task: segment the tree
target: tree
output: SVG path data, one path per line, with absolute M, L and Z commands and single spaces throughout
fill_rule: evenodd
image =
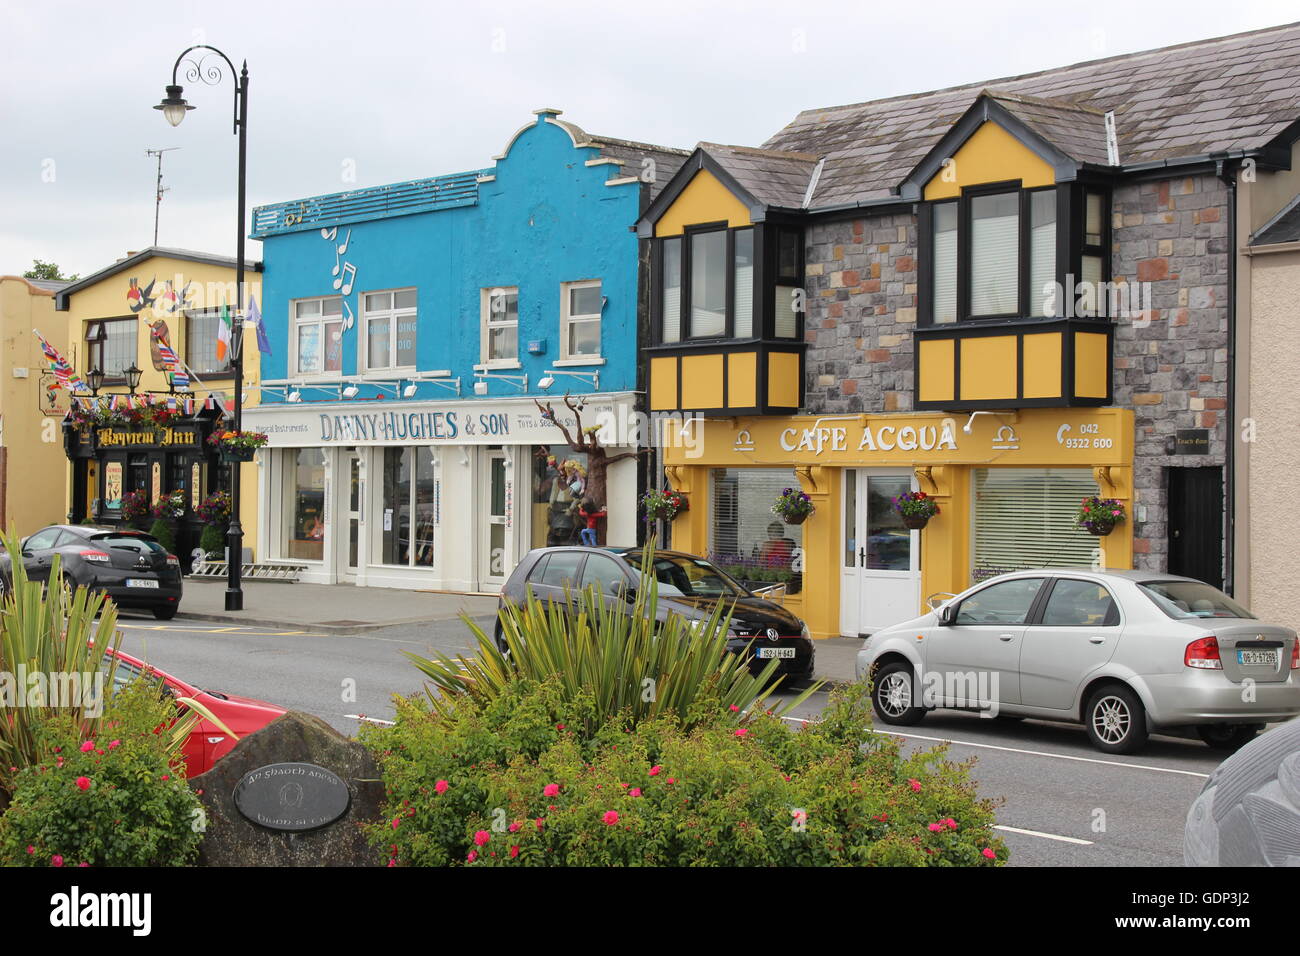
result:
M 583 497 L 593 499 L 597 507 L 602 508 L 607 504 L 607 471 L 610 464 L 626 459 L 637 458 L 643 451 L 625 452 L 610 456 L 598 438 L 599 426 L 583 427 L 581 416 L 585 403 L 581 398 L 575 403 L 566 392 L 564 403 L 574 417 L 573 433 L 565 424 L 558 421 L 552 404 L 548 402 L 544 405 L 539 400 L 533 399 L 543 418 L 560 429 L 568 445 L 576 451 L 587 454 L 587 483 Z
M 78 280 L 79 274 L 68 276 L 63 275 L 60 267 L 55 263 L 34 259 L 32 268 L 23 274 L 24 278 L 31 279 L 74 282 Z

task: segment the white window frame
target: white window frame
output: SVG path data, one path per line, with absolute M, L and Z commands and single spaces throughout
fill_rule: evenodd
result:
M 329 380 L 337 380 L 343 377 L 342 361 L 338 370 L 325 370 L 327 347 L 325 325 L 338 323 L 341 327 L 345 321 L 343 315 L 325 317 L 323 310 L 325 302 L 337 299 L 342 303 L 342 296 L 317 296 L 294 299 L 289 302 L 290 322 L 293 330 L 291 359 L 289 365 L 289 375 L 292 379 Z M 299 362 L 301 354 L 299 348 L 301 330 L 310 326 L 318 327 L 321 340 L 321 369 L 317 371 L 299 371 Z M 298 306 L 303 303 L 315 301 L 321 306 L 318 315 L 302 319 L 298 317 Z
M 481 360 L 483 368 L 519 368 L 520 337 L 519 332 L 519 288 L 515 286 L 494 286 L 481 289 Z M 516 333 L 516 355 L 509 358 L 491 358 L 489 351 L 491 329 L 515 327 Z M 514 320 L 493 322 L 490 307 L 493 292 L 508 295 L 513 294 L 516 299 L 516 311 Z
M 599 346 L 604 297 L 601 297 L 601 309 L 596 313 L 586 313 L 574 315 L 570 312 L 572 291 L 584 288 L 602 289 L 602 279 L 561 282 L 561 320 L 560 327 L 561 349 L 561 360 L 574 361 L 590 360 L 594 364 L 599 362 L 603 356 Z M 595 324 L 597 331 L 598 352 L 593 353 L 573 353 L 569 352 L 570 329 L 573 324 Z
M 415 287 L 372 290 L 361 293 L 357 304 L 361 312 L 361 333 L 358 351 L 358 369 L 361 374 L 376 372 L 390 373 L 415 371 L 417 364 L 398 365 L 396 361 L 398 348 L 397 328 L 399 319 L 408 315 L 418 316 L 418 294 Z M 381 366 L 369 366 L 370 347 L 369 342 L 369 323 L 383 319 L 389 323 L 389 362 Z M 417 305 L 407 308 L 391 307 L 387 310 L 367 311 L 365 305 L 368 295 L 387 294 L 394 303 L 396 295 L 403 292 L 417 293 Z

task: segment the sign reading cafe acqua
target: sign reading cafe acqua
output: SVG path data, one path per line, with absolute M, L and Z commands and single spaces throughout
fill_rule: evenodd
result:
M 860 451 L 957 450 L 956 439 L 951 418 L 941 422 L 915 425 L 866 424 L 853 450 Z M 786 428 L 781 432 L 779 440 L 781 448 L 786 451 L 807 451 L 819 455 L 823 450 L 849 451 L 849 429 L 843 426 L 815 424 L 806 428 Z

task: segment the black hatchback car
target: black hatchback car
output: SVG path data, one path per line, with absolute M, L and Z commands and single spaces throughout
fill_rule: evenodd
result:
M 167 551 L 155 537 L 139 531 L 92 525 L 53 525 L 40 530 L 22 541 L 22 558 L 29 580 L 49 581 L 54 555 L 60 556 L 62 580 L 74 588 L 80 586 L 102 591 L 119 607 L 151 610 L 156 618 L 167 621 L 175 616 L 182 596 L 182 575 L 178 559 Z M 10 560 L 8 552 L 0 553 L 0 577 L 6 587 L 10 579 Z
M 653 573 L 658 585 L 657 619 L 662 620 L 675 613 L 689 621 L 705 621 L 720 603 L 731 611 L 727 649 L 733 653 L 749 653 L 754 671 L 776 658 L 780 662 L 778 672 L 802 681 L 813 677 L 815 652 L 805 624 L 778 603 L 754 595 L 707 560 L 682 552 L 659 550 L 653 553 Z M 636 548 L 602 547 L 553 547 L 533 550 L 517 565 L 501 592 L 501 603 L 524 604 L 529 590 L 540 602 L 560 603 L 592 586 L 608 600 L 616 600 L 631 612 L 637 589 L 643 586 L 643 552 Z M 503 644 L 499 620 L 494 634 L 499 645 Z

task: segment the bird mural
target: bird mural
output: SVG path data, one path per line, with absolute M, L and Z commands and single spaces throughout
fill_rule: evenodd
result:
M 134 313 L 139 313 L 145 309 L 152 307 L 156 299 L 151 295 L 156 280 L 152 279 L 146 288 L 140 289 L 137 278 L 130 278 L 129 287 L 126 294 L 130 310 Z

